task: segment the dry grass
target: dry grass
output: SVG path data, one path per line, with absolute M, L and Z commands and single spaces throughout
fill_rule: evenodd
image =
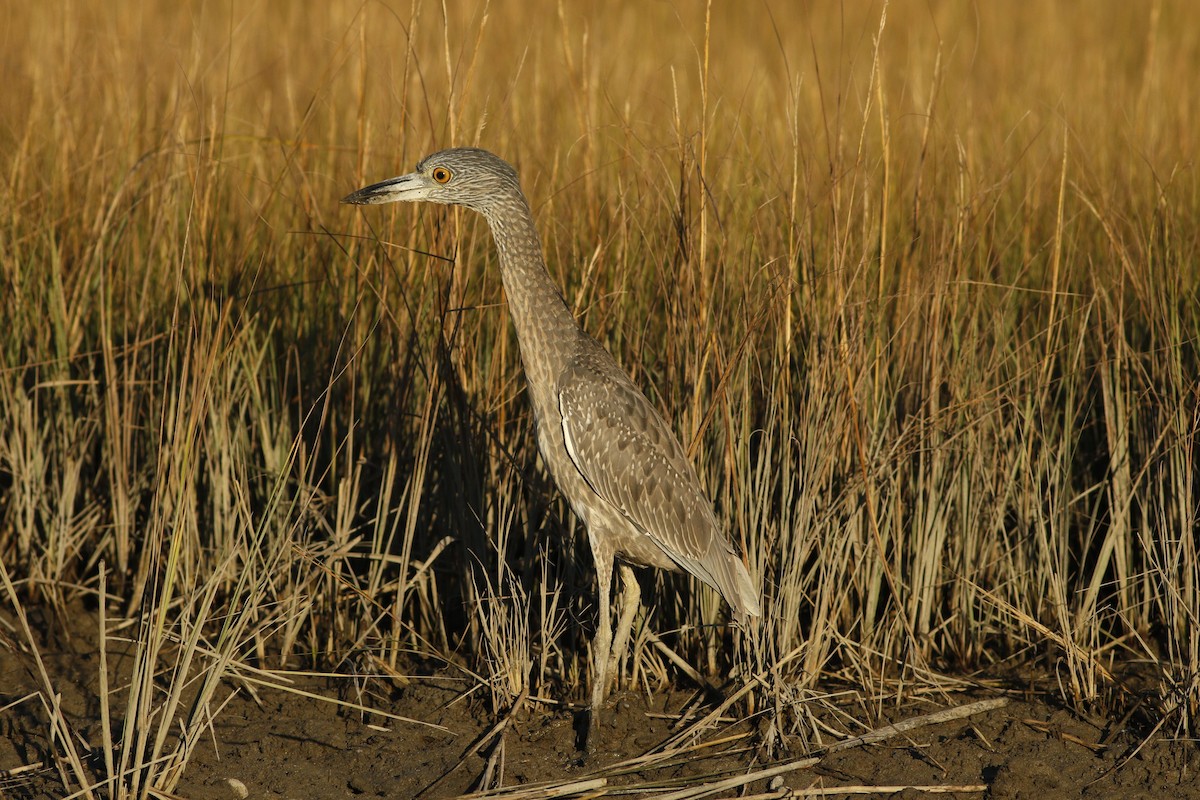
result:
M 481 144 L 518 164 L 540 223 L 550 266 L 586 327 L 608 345 L 679 429 L 767 595 L 762 630 L 729 634 L 715 596 L 678 576 L 659 576 L 624 679 L 653 691 L 681 674 L 654 637 L 699 670 L 743 688 L 740 708 L 780 735 L 807 731 L 805 704 L 821 680 L 838 680 L 878 705 L 1018 663 L 1051 668 L 1067 703 L 1119 713 L 1141 694 L 1151 725 L 1194 736 L 1200 711 L 1200 477 L 1197 104 L 1180 77 L 1200 73 L 1200 39 L 1188 3 L 932 4 L 727 4 L 597 9 L 525 1 L 443 5 L 416 0 L 409 4 L 16 4 L 0 38 L 0 277 L 8 323 L 0 334 L 0 547 L 7 640 L 34 664 L 40 642 L 23 609 L 89 602 L 108 641 L 131 640 L 133 671 L 103 692 L 103 765 L 90 764 L 44 670 L 41 697 L 66 786 L 133 797 L 171 789 L 224 697 L 296 665 L 390 673 L 455 661 L 500 715 L 521 697 L 579 698 L 586 669 L 590 563 L 565 506 L 539 470 L 519 365 L 485 224 L 468 213 L 401 206 L 367 214 L 335 203 L 349 189 L 405 171 L 423 154 L 449 144 Z

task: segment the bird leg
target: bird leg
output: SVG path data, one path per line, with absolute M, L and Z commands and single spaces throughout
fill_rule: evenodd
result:
M 628 647 L 634 618 L 640 605 L 640 588 L 632 567 L 623 563 L 619 563 L 622 592 L 620 602 L 620 611 L 615 638 L 611 626 L 611 590 L 613 559 L 610 553 L 601 553 L 595 558 L 598 582 L 599 605 L 597 631 L 592 643 L 592 664 L 593 668 L 591 702 L 586 740 L 586 751 L 589 755 L 594 753 L 597 745 L 602 707 L 609 688 L 609 682 L 616 676 L 620 657 Z
M 594 753 L 597 743 L 601 710 L 607 687 L 607 675 L 612 646 L 610 598 L 613 561 L 613 555 L 604 548 L 596 547 L 593 541 L 593 552 L 598 581 L 598 593 L 599 607 L 596 633 L 592 643 L 592 684 L 591 701 L 586 739 L 586 750 L 588 754 Z
M 617 678 L 619 661 L 625 654 L 629 644 L 633 621 L 640 604 L 640 588 L 632 567 L 624 563 L 619 563 L 619 568 L 622 592 L 621 596 L 618 622 L 614 636 L 608 670 L 612 679 Z

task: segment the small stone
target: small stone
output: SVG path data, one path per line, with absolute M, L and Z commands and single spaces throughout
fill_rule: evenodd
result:
M 234 796 L 242 800 L 246 800 L 249 795 L 249 789 L 243 782 L 236 778 L 226 778 L 226 783 L 230 788 Z

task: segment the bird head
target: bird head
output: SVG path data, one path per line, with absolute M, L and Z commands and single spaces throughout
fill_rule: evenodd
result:
M 516 172 L 509 164 L 488 151 L 476 148 L 453 148 L 431 154 L 419 162 L 414 172 L 367 186 L 344 197 L 340 202 L 350 204 L 378 204 L 401 201 L 434 203 L 464 206 L 486 214 L 497 205 L 522 196 Z

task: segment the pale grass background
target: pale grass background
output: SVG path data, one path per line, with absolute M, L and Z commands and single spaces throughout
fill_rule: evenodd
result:
M 675 423 L 766 594 L 762 629 L 730 634 L 715 596 L 685 578 L 657 576 L 624 679 L 651 692 L 685 678 L 677 661 L 745 692 L 737 711 L 760 716 L 765 734 L 810 734 L 811 704 L 832 688 L 859 694 L 864 714 L 916 692 L 949 693 L 1029 665 L 1074 706 L 1120 714 L 1140 691 L 1161 731 L 1194 734 L 1200 694 L 1200 570 L 1197 560 L 1197 232 L 1198 28 L 1188 2 L 953 3 L 721 3 L 643 3 L 336 3 L 9 3 L 0 37 L 0 270 L 7 324 L 0 336 L 0 537 L 8 634 L 34 654 L 42 639 L 21 627 L 26 607 L 88 608 L 113 636 L 137 640 L 134 666 L 102 700 L 104 766 L 85 765 L 44 673 L 40 703 L 62 751 L 64 781 L 83 787 L 105 778 L 132 794 L 174 786 L 207 716 L 233 687 L 281 681 L 287 668 L 350 669 L 385 676 L 452 663 L 487 711 L 502 712 L 524 691 L 556 702 L 581 698 L 591 617 L 590 564 L 566 508 L 538 469 L 528 409 L 486 227 L 470 214 L 431 208 L 346 209 L 336 199 L 448 145 L 485 145 L 517 165 L 541 226 L 550 267 L 579 315 Z

